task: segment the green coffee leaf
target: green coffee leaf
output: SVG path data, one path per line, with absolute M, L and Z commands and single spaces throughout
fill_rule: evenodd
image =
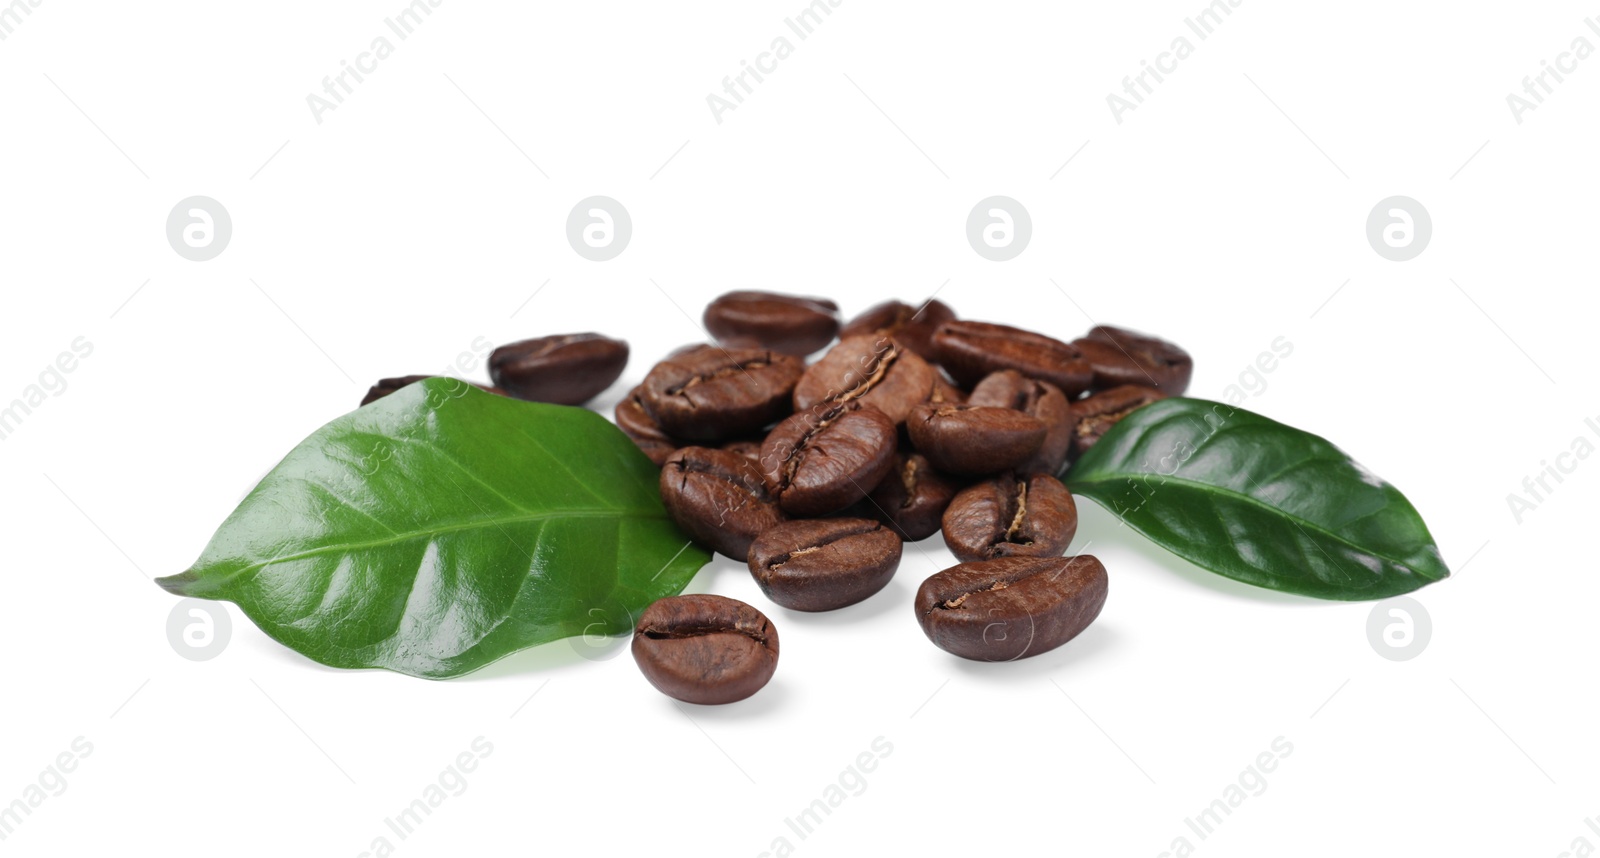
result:
M 585 409 L 522 402 L 483 392 L 457 379 L 437 378 L 415 384 L 333 421 L 295 447 L 229 515 L 192 568 L 157 582 L 177 595 L 234 601 L 269 636 L 316 661 L 339 668 L 380 667 L 430 679 L 463 675 L 519 650 L 568 636 L 623 634 L 655 599 L 679 593 L 710 556 L 674 526 L 658 497 L 658 470 L 611 422 Z
M 1257 586 L 1326 599 L 1353 600 L 1377 599 L 1407 593 L 1450 575 L 1420 514 L 1396 488 L 1371 473 L 1323 438 L 1222 403 L 1174 397 L 1141 408 L 1121 420 L 1071 467 L 1064 479 L 1075 494 L 1090 497 L 1157 544 L 1205 569 Z

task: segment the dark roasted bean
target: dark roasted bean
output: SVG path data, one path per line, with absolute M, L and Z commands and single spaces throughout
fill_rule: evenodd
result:
M 640 398 L 642 388 L 636 387 L 614 407 L 615 423 L 659 468 L 675 450 L 685 445 L 664 433 L 643 407 Z
M 894 527 L 906 541 L 917 541 L 939 532 L 943 513 L 958 490 L 957 485 L 934 469 L 923 455 L 912 452 L 897 453 L 889 473 L 868 496 L 870 502 L 862 505 L 863 512 Z
M 714 550 L 736 560 L 746 560 L 751 543 L 760 533 L 784 520 L 785 516 L 766 489 L 760 470 L 754 462 L 735 452 L 699 447 L 677 449 L 663 464 L 659 485 L 662 501 L 677 524 L 693 538 Z
M 884 478 L 892 464 L 896 441 L 895 425 L 883 412 L 855 401 L 824 404 L 793 415 L 774 428 L 763 444 L 761 462 L 768 490 L 787 514 L 801 516 L 822 515 L 840 510 L 862 498 Z
M 1169 396 L 1181 395 L 1188 387 L 1193 368 L 1192 357 L 1177 345 L 1156 337 L 1124 329 L 1103 325 L 1092 328 L 1088 334 L 1073 343 L 1083 354 L 1094 369 L 1094 387 L 1102 389 L 1128 384 L 1152 386 Z
M 932 336 L 941 325 L 956 318 L 954 311 L 942 302 L 933 299 L 916 306 L 896 300 L 892 300 L 875 305 L 849 321 L 840 331 L 840 339 L 869 334 L 892 337 L 897 340 L 908 350 L 925 358 L 932 358 Z
M 920 587 L 915 600 L 916 616 L 924 632 L 935 645 L 959 657 L 983 661 L 1009 661 L 1045 653 L 1076 637 L 1099 616 L 1105 601 L 1109 583 L 1103 565 L 1092 554 L 1069 557 L 1011 557 L 958 565 L 929 577 Z
M 682 352 L 654 366 L 641 385 L 641 404 L 668 435 L 689 441 L 721 441 L 756 432 L 790 413 L 792 391 L 805 366 L 795 357 L 757 350 L 730 350 L 712 345 L 705 345 Z
M 894 339 L 879 335 L 863 335 L 842 340 L 806 371 L 794 388 L 794 405 L 799 412 L 828 401 L 858 400 L 883 412 L 895 423 L 902 423 L 912 406 L 930 398 L 936 372 L 927 362 Z
M 707 306 L 703 319 L 706 329 L 722 344 L 730 348 L 766 349 L 784 354 L 805 356 L 829 344 L 839 329 L 837 304 L 829 300 L 756 291 L 735 291 L 720 296 Z
M 619 378 L 629 359 L 629 347 L 626 342 L 593 333 L 579 333 L 530 339 L 498 347 L 490 354 L 488 362 L 490 376 L 496 385 L 520 399 L 570 405 L 582 404 L 606 389 Z
M 718 595 L 694 594 L 658 599 L 643 612 L 634 632 L 631 651 L 642 673 L 656 689 L 680 701 L 699 704 L 725 704 L 748 698 L 766 685 L 775 672 L 779 655 L 778 633 L 764 614 L 746 603 Z
M 974 475 L 994 473 L 1011 468 L 1027 460 L 1039 450 L 1047 434 L 1047 426 L 1036 417 L 1008 408 L 923 403 L 915 407 L 908 416 L 906 426 L 910 438 L 916 449 L 939 469 L 955 475 Z
M 1045 439 L 1035 454 L 1014 468 L 1021 473 L 1057 473 L 1065 462 L 1072 443 L 1071 401 L 1057 388 L 1048 382 L 1028 378 L 1014 370 L 1005 370 L 988 376 L 975 387 L 967 400 L 968 405 L 1011 408 L 1036 417 L 1046 426 Z
M 1071 436 L 1075 452 L 1080 453 L 1090 448 L 1117 422 L 1135 409 L 1165 398 L 1165 394 L 1154 388 L 1138 385 L 1121 385 L 1097 393 L 1071 404 Z
M 1069 396 L 1075 396 L 1089 387 L 1093 379 L 1093 369 L 1076 347 L 1044 335 L 1004 325 L 967 321 L 952 321 L 940 327 L 933 340 L 937 360 L 959 384 L 970 387 L 990 373 L 1013 368 L 1026 376 L 1050 382 Z
M 1074 500 L 1069 490 L 1053 476 L 1038 474 L 1025 477 L 1007 474 L 964 488 L 950 502 L 942 518 L 943 538 L 953 555 L 965 562 L 1012 556 L 1055 556 L 1064 553 L 1076 532 L 1077 514 Z
M 828 611 L 854 604 L 880 591 L 892 578 L 902 557 L 902 539 L 881 523 L 862 518 L 831 518 L 789 521 L 767 530 L 752 543 L 747 564 L 760 588 L 774 603 L 798 611 Z
M 371 387 L 359 404 L 363 406 L 389 395 L 406 386 L 431 378 L 438 377 L 431 375 L 410 375 L 406 376 L 381 379 L 377 384 Z M 473 382 L 460 382 L 464 384 L 470 384 L 484 391 L 498 395 L 511 396 L 508 392 L 499 388 L 480 384 Z

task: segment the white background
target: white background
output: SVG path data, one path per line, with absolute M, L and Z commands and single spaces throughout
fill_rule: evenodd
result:
M 4 295 L 0 406 L 23 393 L 78 336 L 94 351 L 0 446 L 7 555 L 0 615 L 4 686 L 0 805 L 17 798 L 81 735 L 94 749 L 0 846 L 12 854 L 359 854 L 387 834 L 399 854 L 762 854 L 781 836 L 802 855 L 975 851 L 1158 855 L 1184 835 L 1199 855 L 1563 854 L 1600 811 L 1592 623 L 1600 593 L 1592 550 L 1600 461 L 1583 461 L 1518 522 L 1506 499 L 1600 420 L 1593 359 L 1597 58 L 1588 59 L 1518 124 L 1505 98 L 1582 35 L 1595 5 L 1243 4 L 1204 42 L 1182 24 L 1204 4 L 875 4 L 846 0 L 803 42 L 783 25 L 803 3 L 443 4 L 319 125 L 306 102 L 404 3 L 42 2 L 0 43 L 0 294 Z M 180 659 L 164 631 L 175 600 L 147 579 L 184 570 L 249 486 L 309 431 L 351 408 L 378 376 L 441 371 L 472 343 L 593 329 L 631 340 L 635 360 L 603 411 L 668 348 L 702 337 L 695 319 L 716 293 L 750 287 L 834 296 L 850 315 L 881 299 L 939 296 L 965 316 L 1026 325 L 1069 339 L 1097 320 L 1163 333 L 1196 356 L 1192 395 L 1219 398 L 1279 336 L 1294 346 L 1244 406 L 1327 436 L 1409 494 L 1457 574 L 1416 594 L 1433 619 L 1431 644 L 1409 663 L 1380 658 L 1365 633 L 1372 604 L 1323 603 L 1234 585 L 1163 554 L 1084 501 L 1078 537 L 1111 571 L 1111 595 L 1100 621 L 1065 648 L 1011 665 L 965 663 L 929 645 L 909 608 L 917 583 L 952 560 L 937 539 L 908 548 L 897 579 L 869 602 L 827 615 L 796 615 L 765 602 L 742 566 L 719 558 L 689 586 L 758 604 L 782 631 L 782 663 L 770 687 L 738 706 L 681 709 L 647 685 L 623 648 L 595 661 L 558 642 L 449 683 L 324 668 L 270 641 L 234 609 L 232 643 L 212 662 Z M 219 199 L 233 215 L 233 243 L 213 262 L 184 261 L 165 242 L 164 221 L 176 201 L 199 193 Z M 1033 243 L 1013 262 L 986 262 L 964 240 L 967 211 L 992 193 L 1017 197 L 1033 214 Z M 1380 259 L 1363 235 L 1369 209 L 1394 193 L 1418 198 L 1433 214 L 1433 243 L 1411 263 Z M 614 262 L 586 262 L 567 245 L 563 224 L 575 201 L 600 193 L 630 209 L 635 237 Z M 405 841 L 384 826 L 481 735 L 494 750 Z M 1206 840 L 1184 826 L 1280 736 L 1294 750 Z M 894 749 L 806 840 L 785 826 L 881 736 Z M 1119 125 L 1105 97 L 1182 34 L 1196 50 Z M 705 96 L 785 34 L 795 52 L 719 125 Z

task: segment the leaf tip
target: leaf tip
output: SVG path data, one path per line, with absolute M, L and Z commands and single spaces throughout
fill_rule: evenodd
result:
M 154 582 L 168 592 L 180 596 L 193 596 L 195 586 L 201 580 L 194 570 L 190 569 L 178 574 L 156 578 Z

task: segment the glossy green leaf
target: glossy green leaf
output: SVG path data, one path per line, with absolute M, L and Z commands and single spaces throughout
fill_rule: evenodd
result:
M 1071 467 L 1065 479 L 1074 494 L 1092 498 L 1152 541 L 1201 567 L 1253 585 L 1320 598 L 1346 600 L 1378 599 L 1412 591 L 1450 574 L 1421 516 L 1401 493 L 1322 438 L 1229 405 L 1195 399 L 1171 398 L 1140 408 L 1121 420 Z
M 657 468 L 605 418 L 584 409 L 515 401 L 445 377 L 417 383 L 333 421 L 302 442 L 240 503 L 190 570 L 157 582 L 178 595 L 234 601 L 269 636 L 317 661 L 340 668 L 380 667 L 431 679 L 463 675 L 517 650 L 576 634 L 604 635 L 625 633 L 649 603 L 680 591 L 711 556 L 676 528 L 659 500 Z

